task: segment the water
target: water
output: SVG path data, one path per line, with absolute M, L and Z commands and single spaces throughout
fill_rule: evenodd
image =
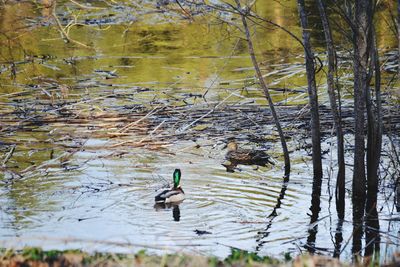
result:
M 202 251 L 220 256 L 226 256 L 230 246 L 253 250 L 259 245 L 256 241 L 259 231 L 265 229 L 268 215 L 276 204 L 282 186 L 281 171 L 275 168 L 270 169 L 254 170 L 250 167 L 246 168 L 241 172 L 230 174 L 218 163 L 218 159 L 207 159 L 201 154 L 183 153 L 172 156 L 156 154 L 138 150 L 136 155 L 117 160 L 113 159 L 93 160 L 81 171 L 57 172 L 35 182 L 35 188 L 40 189 L 29 192 L 31 203 L 15 203 L 21 196 L 14 190 L 2 192 L 7 197 L 1 205 L 8 208 L 2 211 L 2 218 L 5 225 L 1 232 L 7 243 L 18 237 L 17 245 L 24 244 L 28 240 L 40 241 L 36 244 L 46 246 L 48 238 L 57 240 L 82 239 L 78 247 L 106 250 L 121 249 L 118 245 L 111 249 L 109 244 L 103 245 L 101 241 L 117 241 L 127 245 L 130 243 L 147 245 L 168 250 L 180 250 L 186 247 L 195 251 Z M 268 241 L 260 250 L 266 253 L 278 254 L 291 248 L 291 242 L 298 242 L 297 238 L 304 239 L 308 227 L 306 210 L 310 203 L 309 192 L 311 180 L 304 177 L 294 177 L 291 181 L 281 208 L 268 237 L 264 241 Z M 159 176 L 169 179 L 173 169 L 179 167 L 183 172 L 182 185 L 188 198 L 179 206 L 180 218 L 178 223 L 173 219 L 172 209 L 155 210 L 154 205 L 155 189 L 162 185 Z M 98 151 L 77 153 L 74 160 L 81 161 L 98 155 Z M 199 236 L 195 234 L 195 230 L 207 231 L 212 233 Z M 100 241 L 93 247 L 89 242 L 93 241 Z M 283 250 L 282 243 L 290 242 Z M 302 214 L 298 213 L 299 209 L 306 211 Z M 44 193 L 40 188 L 46 188 Z M 13 198 L 10 193 L 16 193 Z
M 299 253 L 308 237 L 312 181 L 303 163 L 293 165 L 292 175 L 276 217 L 268 217 L 276 205 L 283 184 L 280 167 L 264 167 L 256 170 L 252 167 L 243 167 L 241 172 L 227 173 L 219 162 L 223 157 L 223 151 L 218 148 L 205 150 L 194 148 L 194 143 L 179 143 L 173 145 L 169 153 L 152 152 L 141 149 L 134 149 L 124 158 L 110 158 L 96 159 L 105 151 L 94 149 L 74 154 L 74 161 L 80 162 L 91 159 L 86 165 L 77 170 L 65 171 L 57 169 L 48 172 L 47 176 L 33 178 L 2 187 L 1 196 L 1 242 L 3 246 L 21 247 L 27 245 L 34 245 L 46 248 L 80 248 L 91 251 L 132 252 L 144 247 L 155 252 L 175 252 L 180 251 L 202 253 L 223 257 L 230 253 L 230 246 L 257 252 L 263 255 L 282 256 L 284 252 Z M 174 217 L 174 208 L 158 209 L 154 207 L 155 190 L 171 179 L 172 172 L 176 167 L 183 171 L 182 184 L 187 198 L 179 207 L 179 222 Z M 328 249 L 328 254 L 332 253 L 334 245 L 332 238 L 336 227 L 334 204 L 330 202 L 327 190 L 327 179 L 325 179 L 322 194 L 316 246 Z M 387 201 L 380 200 L 381 229 L 391 234 L 385 236 L 396 243 L 383 243 L 382 248 L 388 249 L 385 256 L 391 255 L 397 247 L 396 238 L 399 227 L 398 223 L 384 220 L 390 218 Z M 352 237 L 351 210 L 348 205 L 342 234 L 345 241 Z M 350 257 L 350 244 L 341 255 L 346 258 Z M 202 235 L 196 234 L 196 230 L 210 232 Z M 99 144 L 98 140 L 90 140 L 89 144 Z
M 303 149 L 297 152 L 298 140 L 289 141 L 293 165 L 290 180 L 287 184 L 283 183 L 279 143 L 273 142 L 265 146 L 278 163 L 274 166 L 262 167 L 242 166 L 234 173 L 227 173 L 223 165 L 226 137 L 237 136 L 242 146 L 256 147 L 261 145 L 247 140 L 256 132 L 263 137 L 272 137 L 275 133 L 272 126 L 258 123 L 258 118 L 232 114 L 232 120 L 247 120 L 250 126 L 239 131 L 217 117 L 223 114 L 215 112 L 194 124 L 196 106 L 214 106 L 226 100 L 221 108 L 231 115 L 233 105 L 246 103 L 252 108 L 265 104 L 262 94 L 251 84 L 254 79 L 245 44 L 235 38 L 227 38 L 226 26 L 208 27 L 201 18 L 191 23 L 179 20 L 179 25 L 167 23 L 155 15 L 150 22 L 141 21 L 130 26 L 117 23 L 104 31 L 94 27 L 74 28 L 70 34 L 73 38 L 94 44 L 95 50 L 64 45 L 54 27 L 32 27 L 32 34 L 20 29 L 24 34 L 10 42 L 13 51 L 1 48 L 4 70 L 0 75 L 2 126 L 13 131 L 1 131 L 1 142 L 18 145 L 7 165 L 11 171 L 24 173 L 22 179 L 5 170 L 0 177 L 0 247 L 40 246 L 46 249 L 80 248 L 88 251 L 131 252 L 146 248 L 153 252 L 191 252 L 226 257 L 232 247 L 280 257 L 287 252 L 295 255 L 303 251 L 310 234 L 310 213 L 312 184 L 310 158 Z M 306 84 L 302 68 L 301 47 L 289 41 L 282 32 L 259 30 L 259 54 L 265 57 L 264 71 L 271 72 L 267 77 L 275 82 L 270 86 L 299 89 Z M 337 224 L 333 195 L 335 182 L 325 175 L 322 188 L 321 205 L 315 246 L 324 254 L 332 255 Z M 388 189 L 380 193 L 378 207 L 382 237 L 381 256 L 387 260 L 398 247 L 399 222 L 392 219 L 393 198 Z M 172 172 L 176 167 L 182 170 L 182 185 L 186 193 L 186 200 L 177 207 L 155 208 L 154 201 L 156 190 L 172 180 Z M 29 3 L 3 5 L 1 29 L 12 35 L 20 25 L 26 25 L 25 17 L 36 19 L 42 16 Z M 296 5 L 290 4 L 285 11 L 273 0 L 274 9 L 268 9 L 266 4 L 258 6 L 260 13 L 273 16 L 282 24 L 296 31 Z M 343 242 L 341 246 L 343 258 L 351 258 L 352 217 L 351 194 L 347 192 L 345 221 L 342 228 Z M 273 99 L 293 104 L 306 103 L 305 93 L 284 93 L 276 91 Z M 9 60 L 23 61 L 25 56 L 20 44 L 34 58 L 18 65 L 15 81 L 10 74 Z M 145 118 L 129 129 L 127 136 L 115 135 L 123 127 L 141 118 Z M 24 125 L 21 129 L 13 128 L 24 118 L 28 121 L 43 120 L 43 124 Z M 165 106 L 172 113 L 163 113 L 156 110 L 147 117 L 148 111 Z M 9 146 L 2 146 L 4 156 L 9 150 Z M 330 162 L 328 154 L 324 160 L 325 167 Z M 323 146 L 327 148 L 331 139 L 326 139 Z M 176 135 L 179 129 L 185 129 L 181 136 Z M 206 92 L 206 104 L 200 96 Z M 348 176 L 347 190 L 352 182 Z M 326 102 L 326 96 L 321 95 L 322 102 Z M 277 216 L 269 216 L 275 210 Z M 352 162 L 349 152 L 348 163 Z

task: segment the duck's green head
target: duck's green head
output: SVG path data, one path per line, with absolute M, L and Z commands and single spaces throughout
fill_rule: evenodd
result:
M 180 183 L 181 176 L 181 172 L 180 169 L 175 169 L 175 172 L 174 170 L 173 176 L 174 188 L 178 188 L 178 187 Z

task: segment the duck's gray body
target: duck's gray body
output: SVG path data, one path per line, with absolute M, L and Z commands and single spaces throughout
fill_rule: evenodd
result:
M 158 194 L 155 198 L 155 202 L 158 203 L 170 203 L 179 202 L 185 199 L 184 191 L 179 187 L 175 189 L 174 188 L 170 189 L 167 189 Z

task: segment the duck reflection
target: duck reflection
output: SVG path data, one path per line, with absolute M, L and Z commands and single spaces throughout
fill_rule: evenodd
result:
M 172 209 L 172 216 L 174 221 L 180 221 L 180 211 L 179 204 L 183 202 L 181 201 L 182 202 L 172 203 L 156 203 L 154 206 L 154 207 L 158 212 L 158 210 L 167 209 Z

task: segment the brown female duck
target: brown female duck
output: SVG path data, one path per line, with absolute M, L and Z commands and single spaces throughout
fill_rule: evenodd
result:
M 268 164 L 274 165 L 274 162 L 270 158 L 270 156 L 263 151 L 257 150 L 244 149 L 238 148 L 236 141 L 230 141 L 227 146 L 228 151 L 225 158 L 231 163 L 229 164 L 223 164 L 227 169 L 228 172 L 232 172 L 235 167 L 240 164 L 245 165 L 254 165 L 265 166 Z

